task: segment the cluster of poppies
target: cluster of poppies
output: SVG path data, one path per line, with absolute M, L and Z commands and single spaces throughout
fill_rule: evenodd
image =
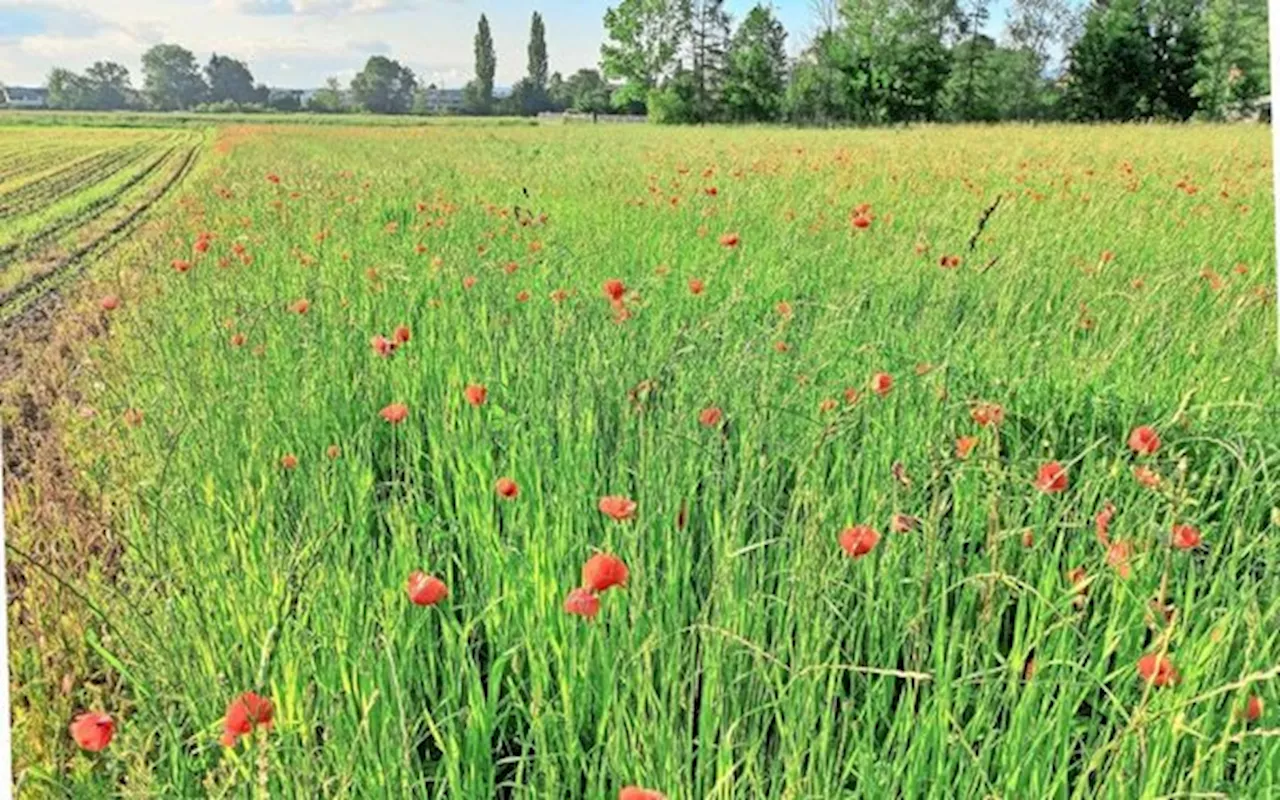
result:
M 247 691 L 232 699 L 226 709 L 223 720 L 223 733 L 219 741 L 225 746 L 233 747 L 240 737 L 249 735 L 258 727 L 269 731 L 273 724 L 274 708 L 270 700 L 251 691 Z M 99 752 L 106 749 L 114 737 L 116 726 L 112 716 L 102 712 L 87 712 L 78 715 L 69 726 L 70 735 L 80 748 L 90 752 Z

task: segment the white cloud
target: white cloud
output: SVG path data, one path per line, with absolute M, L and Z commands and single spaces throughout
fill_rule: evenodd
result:
M 411 10 L 421 5 L 417 0 L 215 0 L 215 8 L 236 13 L 267 16 L 278 15 L 335 15 L 347 13 L 356 14 L 374 14 L 384 12 Z
M 147 48 L 159 42 L 177 43 L 193 52 L 202 64 L 214 52 L 245 60 L 257 79 L 271 85 L 305 88 L 321 86 L 329 75 L 349 79 L 372 54 L 387 55 L 412 69 L 422 82 L 459 88 L 473 77 L 472 42 L 481 11 L 489 16 L 498 57 L 496 81 L 508 86 L 524 75 L 530 14 L 537 4 L 496 3 L 491 0 L 461 3 L 457 0 L 0 0 L 0 81 L 18 85 L 39 85 L 55 65 L 79 71 L 100 58 L 118 61 L 130 69 L 136 85 L 141 83 L 140 57 Z M 616 0 L 575 3 L 571 10 L 545 14 L 551 69 L 567 74 L 598 61 L 604 7 Z M 23 25 L 6 25 L 4 10 L 21 7 Z

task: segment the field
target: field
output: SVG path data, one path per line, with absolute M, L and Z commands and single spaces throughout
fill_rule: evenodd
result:
M 42 401 L 62 454 L 54 472 L 33 465 L 7 486 L 16 772 L 24 796 L 612 798 L 633 784 L 677 798 L 1004 797 L 1264 797 L 1280 795 L 1280 425 L 1269 130 L 1262 127 L 929 128 L 888 131 L 424 126 L 409 128 L 235 125 L 214 131 L 61 129 L 57 138 L 0 132 L 5 243 L 91 213 L 94 197 L 129 197 L 171 170 L 199 135 L 197 163 L 121 248 L 97 254 L 65 305 L 58 401 Z M 116 735 L 100 753 L 79 750 L 66 731 L 73 714 L 106 711 Z M 50 496 L 72 484 L 78 512 L 50 513 Z M 256 703 L 228 708 L 246 690 L 271 701 L 270 726 Z
M 199 132 L 59 130 L 55 132 L 0 126 L 0 323 L 8 320 L 75 273 L 87 256 L 100 255 L 130 230 L 135 221 L 185 173 L 198 151 L 202 136 Z

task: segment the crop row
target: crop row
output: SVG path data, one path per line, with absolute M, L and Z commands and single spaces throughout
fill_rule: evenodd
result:
M 184 145 L 174 145 L 121 182 L 111 182 L 110 190 L 78 210 L 73 216 L 59 219 L 18 249 L 0 250 L 0 324 L 7 324 L 79 272 L 90 257 L 106 253 L 127 234 L 146 211 L 180 181 L 192 167 L 199 150 L 199 145 L 188 142 Z
M 26 183 L 5 194 L 0 194 L 0 221 L 34 213 L 101 181 L 134 164 L 156 150 L 153 144 L 142 142 L 125 147 L 102 151 L 74 161 L 37 179 Z

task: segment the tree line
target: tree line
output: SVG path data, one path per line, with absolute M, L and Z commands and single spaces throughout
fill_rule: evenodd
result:
M 127 68 L 112 62 L 96 62 L 82 74 L 55 68 L 47 79 L 51 107 L 88 109 L 305 110 L 320 112 L 429 113 L 442 107 L 468 114 L 534 115 L 542 111 L 621 112 L 645 114 L 662 123 L 766 122 L 884 124 L 923 121 L 1218 119 L 1247 111 L 1268 89 L 1267 0 L 1093 0 L 1079 9 L 1066 0 L 1011 0 L 1000 42 L 988 35 L 992 0 L 812 0 L 819 30 L 797 58 L 787 58 L 787 33 L 769 5 L 755 5 L 735 24 L 723 0 L 622 0 L 606 10 L 599 68 L 582 68 L 568 77 L 549 72 L 544 20 L 537 11 L 531 17 L 525 74 L 504 98 L 495 97 L 496 54 L 487 17 L 481 14 L 474 39 L 475 76 L 462 90 L 461 104 L 441 104 L 435 85 L 421 85 L 411 69 L 386 56 L 371 56 L 346 89 L 333 77 L 303 103 L 296 93 L 273 91 L 256 81 L 245 62 L 215 53 L 202 68 L 191 52 L 175 44 L 160 44 L 144 53 L 142 90 L 134 90 Z M 1064 53 L 1063 70 L 1051 75 L 1053 54 Z

